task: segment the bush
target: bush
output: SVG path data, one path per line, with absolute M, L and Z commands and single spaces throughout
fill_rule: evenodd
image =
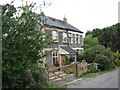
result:
M 120 67 L 120 59 L 115 59 L 115 61 L 114 61 L 116 65 L 116 66 Z
M 92 47 L 86 50 L 85 49 L 84 56 L 85 54 L 85 59 L 90 63 L 94 62 L 92 61 L 95 60 L 96 55 L 100 54 L 105 56 L 109 58 L 111 63 L 112 61 L 113 63 L 114 57 L 114 56 L 111 50 L 107 48 L 106 48 L 102 45 L 99 45 Z
M 118 53 L 118 51 L 114 54 L 115 58 L 116 58 L 120 59 L 120 53 Z
M 65 61 L 64 65 L 66 65 L 70 64 L 70 63 L 67 56 L 65 56 Z
M 110 59 L 106 56 L 101 54 L 97 54 L 99 55 L 96 55 L 94 62 L 97 63 L 98 63 L 98 69 L 103 70 L 109 69 L 108 68 L 110 64 Z
M 99 71 L 97 67 L 96 68 L 94 63 L 90 64 L 88 67 L 88 71 L 86 72 L 90 73 L 94 73 Z
M 84 53 L 79 53 L 81 54 L 77 54 L 77 61 L 82 62 L 82 60 L 85 60 L 85 56 Z
M 25 85 L 30 88 L 43 88 L 43 86 L 48 84 L 47 81 L 47 79 L 43 76 L 44 70 L 43 68 L 39 67 L 36 65 L 32 66 L 34 67 L 28 69 L 26 73 L 26 77 L 27 76 L 25 80 L 23 81 L 25 81 Z

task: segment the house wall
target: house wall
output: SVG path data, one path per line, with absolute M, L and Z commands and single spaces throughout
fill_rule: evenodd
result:
M 52 59 L 52 50 L 48 51 L 46 51 L 47 55 L 46 60 L 47 65 L 48 63 L 48 67 L 53 67 L 53 66 L 52 62 L 53 64 Z
M 81 33 L 70 31 L 67 32 L 70 33 L 73 35 L 73 43 L 70 43 L 70 38 L 69 41 L 69 46 L 72 48 L 78 48 L 79 46 L 79 48 L 83 46 L 83 41 L 82 43 L 83 39 L 84 38 L 79 38 L 81 39 L 80 43 L 75 43 L 75 36 L 77 33 L 80 37 L 80 34 L 82 37 L 82 33 Z
M 62 39 L 63 35 L 62 37 L 63 32 L 66 32 L 66 30 L 62 30 L 58 29 L 60 30 L 53 28 L 51 29 L 45 29 L 45 33 L 48 33 L 50 37 L 48 40 L 52 40 L 52 31 L 55 30 L 57 31 L 58 35 L 58 42 L 54 42 L 54 44 L 48 46 L 47 48 L 56 48 L 54 47 L 58 48 L 60 44 L 61 45 L 65 45 L 68 46 L 68 43 L 63 43 L 62 41 L 63 37 Z
M 53 50 L 58 49 L 59 45 L 64 45 L 68 46 L 72 48 L 80 48 L 82 46 L 82 42 L 78 43 L 80 44 L 75 43 L 75 34 L 82 35 L 81 33 L 77 33 L 76 31 L 76 33 L 71 31 L 64 30 L 55 28 L 51 28 L 49 29 L 48 27 L 46 30 L 45 28 L 45 33 L 49 35 L 49 36 L 48 40 L 52 40 L 52 31 L 55 30 L 57 31 L 58 35 L 58 42 L 54 42 L 54 44 L 47 46 L 46 50 L 45 50 L 48 54 L 48 56 L 46 58 L 46 62 L 47 62 L 49 67 L 53 67 L 52 55 L 52 51 L 55 51 Z M 74 34 L 73 35 L 73 43 L 70 43 L 70 40 L 68 36 L 68 42 L 66 43 L 63 42 L 63 32 L 67 32 L 67 34 L 70 33 Z M 60 56 L 57 57 L 60 59 Z

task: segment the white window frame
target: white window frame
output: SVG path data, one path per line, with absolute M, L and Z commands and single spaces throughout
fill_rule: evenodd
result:
M 83 46 L 83 38 L 82 37 L 84 36 L 80 35 L 80 42 Z
M 63 40 L 62 40 L 65 44 L 68 40 L 67 39 L 67 33 L 65 32 L 63 32 L 62 36 L 63 34 Z
M 73 43 L 73 34 L 71 34 L 71 43 Z
M 52 31 L 52 40 L 57 41 L 58 41 L 58 35 L 57 31 L 53 30 L 55 31 Z
M 52 64 L 54 65 L 54 60 L 53 59 L 56 58 L 58 59 L 58 51 L 56 50 L 54 51 L 52 51 Z
M 79 34 L 78 36 L 78 44 L 80 44 L 80 38 L 81 38 Z
M 68 34 L 69 38 L 69 42 L 71 43 L 71 33 Z
M 78 44 L 78 34 L 75 34 L 75 43 Z

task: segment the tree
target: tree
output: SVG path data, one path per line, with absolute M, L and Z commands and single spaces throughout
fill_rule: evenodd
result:
M 96 28 L 98 29 L 94 29 L 90 32 L 87 32 L 86 35 L 91 35 L 96 38 L 98 38 L 99 44 L 101 44 L 108 48 L 108 47 L 112 49 L 112 51 L 116 52 L 118 50 L 120 53 L 120 46 L 119 48 L 120 42 L 119 43 L 120 39 L 120 23 L 118 23 L 116 24 L 102 29 Z
M 112 49 L 108 49 L 106 48 L 102 45 L 99 45 L 92 47 L 86 50 L 85 49 L 84 55 L 86 56 L 86 60 L 91 63 L 94 61 L 97 54 L 101 54 L 107 56 L 109 58 L 112 63 L 114 59 L 114 58 L 113 54 L 111 50 Z
M 44 48 L 51 43 L 45 39 L 48 37 L 42 37 L 45 35 L 43 31 L 42 32 L 42 28 L 44 28 L 43 21 L 44 21 L 42 18 L 44 15 L 42 11 L 40 14 L 33 13 L 31 10 L 34 5 L 32 4 L 29 5 L 31 6 L 24 7 L 20 7 L 21 12 L 22 12 L 20 16 L 18 15 L 17 14 L 17 9 L 13 6 L 15 5 L 5 4 L 7 5 L 2 5 L 2 22 L 3 20 L 2 27 L 3 33 L 2 37 L 3 43 L 2 47 L 3 53 L 2 64 L 3 82 L 3 88 L 15 88 L 29 86 L 32 82 L 27 79 L 25 79 L 29 77 L 27 75 L 30 68 L 34 68 L 37 64 L 37 61 L 42 57 L 46 55 L 43 52 L 43 48 Z M 36 80 L 33 76 L 32 78 L 34 79 L 34 84 L 35 82 L 37 86 L 35 87 L 42 87 L 42 85 L 38 83 L 43 80 L 43 79 L 35 81 Z M 37 73 L 42 74 L 42 72 L 39 72 Z M 30 82 L 29 84 L 26 82 Z M 35 73 L 37 72 L 35 71 L 34 71 Z
M 98 45 L 98 39 L 93 37 L 91 36 L 93 35 L 86 35 L 84 39 L 84 43 L 85 49 L 87 49 L 94 46 Z

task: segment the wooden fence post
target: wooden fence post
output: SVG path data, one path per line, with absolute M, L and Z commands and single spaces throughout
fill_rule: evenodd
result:
M 76 77 L 78 77 L 78 63 L 76 63 L 76 68 L 75 66 L 76 72 Z

